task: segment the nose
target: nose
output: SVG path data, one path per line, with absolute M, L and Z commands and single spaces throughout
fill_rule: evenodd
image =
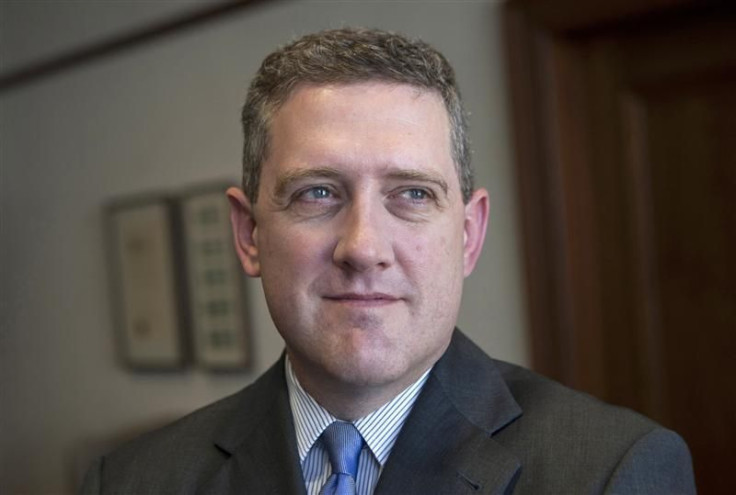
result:
M 357 272 L 364 272 L 376 269 L 380 270 L 389 267 L 394 261 L 394 253 L 389 220 L 383 216 L 382 206 L 374 206 L 363 204 L 353 203 L 344 216 L 338 241 L 333 254 L 333 262 L 344 269 Z

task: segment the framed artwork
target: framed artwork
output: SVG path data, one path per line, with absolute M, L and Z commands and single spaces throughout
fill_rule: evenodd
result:
M 188 294 L 194 358 L 198 365 L 212 370 L 235 370 L 247 368 L 250 363 L 251 348 L 250 333 L 247 315 L 244 273 L 234 250 L 229 217 L 229 203 L 225 195 L 226 184 L 195 189 L 181 196 L 180 207 L 183 226 L 188 282 Z
M 187 356 L 185 297 L 184 286 L 180 271 L 176 210 L 175 203 L 164 197 L 150 197 L 118 201 L 108 205 L 106 219 L 107 223 L 114 312 L 120 342 L 118 348 L 123 362 L 134 369 L 162 370 L 179 368 L 186 364 Z

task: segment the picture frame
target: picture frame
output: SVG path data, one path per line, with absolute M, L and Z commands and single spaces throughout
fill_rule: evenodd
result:
M 118 356 L 125 366 L 137 370 L 175 370 L 184 367 L 189 361 L 189 345 L 187 334 L 186 294 L 181 259 L 179 218 L 175 200 L 165 195 L 148 195 L 115 200 L 107 205 L 105 218 L 107 230 L 108 252 L 113 300 L 113 311 L 118 339 Z
M 251 363 L 251 335 L 246 296 L 245 275 L 234 249 L 229 214 L 230 208 L 225 192 L 229 184 L 217 183 L 192 188 L 180 195 L 180 209 L 186 258 L 186 269 L 188 280 L 189 319 L 191 323 L 194 362 L 200 367 L 215 371 L 234 371 L 248 369 Z

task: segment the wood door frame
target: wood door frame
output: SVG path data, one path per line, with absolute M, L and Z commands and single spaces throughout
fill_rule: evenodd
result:
M 632 169 L 615 172 L 616 164 L 598 162 L 612 159 L 624 164 L 622 141 L 631 138 L 614 125 L 602 132 L 589 109 L 596 105 L 611 105 L 592 90 L 591 71 L 599 84 L 618 84 L 615 73 L 606 74 L 607 66 L 593 66 L 586 57 L 585 34 L 593 30 L 611 30 L 656 18 L 658 22 L 687 13 L 696 13 L 719 3 L 688 0 L 612 0 L 580 3 L 575 0 L 511 0 L 503 6 L 503 23 L 510 95 L 516 171 L 524 254 L 525 276 L 533 368 L 568 385 L 658 416 L 656 381 L 656 336 L 649 335 L 652 308 L 647 270 L 646 227 L 632 214 L 632 222 L 617 224 L 611 214 L 641 202 L 641 178 Z M 612 224 L 617 243 L 615 248 L 605 242 Z M 611 341 L 612 324 L 623 333 Z M 612 156 L 601 155 L 598 148 L 614 150 Z M 613 220 L 603 228 L 601 219 Z

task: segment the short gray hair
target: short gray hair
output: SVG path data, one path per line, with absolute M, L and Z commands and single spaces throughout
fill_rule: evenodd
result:
M 253 203 L 257 200 L 261 167 L 268 154 L 270 123 L 275 113 L 286 101 L 298 85 L 304 83 L 320 84 L 353 83 L 377 80 L 411 85 L 423 89 L 436 92 L 441 96 L 448 113 L 451 132 L 451 148 L 464 200 L 467 204 L 473 192 L 473 176 L 467 132 L 467 118 L 456 83 L 454 71 L 444 56 L 425 42 L 380 30 L 356 28 L 344 28 L 324 31 L 304 36 L 272 53 L 265 58 L 249 88 L 242 112 L 242 121 L 244 136 L 243 167 L 243 190 Z

